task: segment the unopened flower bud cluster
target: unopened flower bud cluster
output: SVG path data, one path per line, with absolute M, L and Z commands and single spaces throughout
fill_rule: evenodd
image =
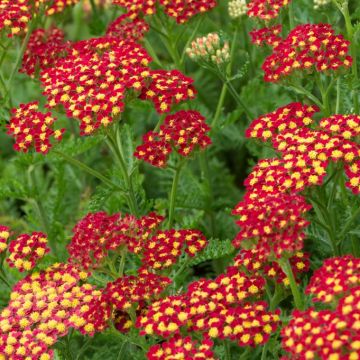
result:
M 247 4 L 245 0 L 230 0 L 228 4 L 228 8 L 229 16 L 234 19 L 237 18 L 242 17 L 240 16 L 246 15 L 248 9 Z
M 214 63 L 219 65 L 228 62 L 230 58 L 229 43 L 226 41 L 222 41 L 220 37 L 217 33 L 210 33 L 203 37 L 198 38 L 192 42 L 190 47 L 186 51 L 189 57 L 195 61 L 199 61 L 201 60 Z
M 319 9 L 320 7 L 328 5 L 330 2 L 331 4 L 331 0 L 314 0 L 314 9 Z

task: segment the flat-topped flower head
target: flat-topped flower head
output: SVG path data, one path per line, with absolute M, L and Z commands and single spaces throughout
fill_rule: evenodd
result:
M 45 270 L 29 275 L 15 285 L 10 295 L 9 305 L 0 312 L 0 355 L 10 359 L 37 359 L 48 360 L 53 358 L 52 348 L 59 338 L 67 335 L 71 327 L 87 335 L 92 335 L 98 331 L 102 331 L 106 328 L 110 313 L 110 309 L 101 300 L 101 292 L 92 285 L 80 282 L 86 280 L 86 273 L 81 272 L 77 267 L 67 264 L 55 264 Z
M 326 259 L 321 267 L 315 271 L 306 290 L 307 293 L 314 296 L 314 301 L 327 303 L 335 301 L 336 302 L 338 298 L 348 294 L 351 289 L 360 286 L 360 260 L 351 255 L 344 255 L 346 256 Z
M 359 358 L 360 352 L 359 320 L 360 298 L 360 287 L 352 289 L 350 293 L 345 297 L 341 299 L 337 307 L 333 310 L 324 310 L 316 311 L 313 307 L 303 312 L 295 310 L 288 325 L 282 331 L 282 346 L 289 356 L 284 356 L 284 360 L 288 360 L 292 359 L 299 360 L 308 359 L 337 360 L 344 359 L 355 360 Z
M 248 17 L 255 17 L 266 22 L 278 17 L 281 9 L 290 3 L 291 0 L 251 0 L 248 6 Z
M 197 14 L 201 14 L 211 10 L 217 5 L 217 0 L 159 0 L 160 4 L 164 6 L 164 10 L 167 15 L 175 19 L 177 23 L 182 24 L 188 21 Z
M 131 38 L 134 40 L 141 40 L 144 36 L 150 29 L 149 25 L 142 19 L 138 17 L 134 17 L 132 13 L 128 13 L 120 16 L 109 25 L 106 32 L 107 35 L 117 37 L 122 39 Z
M 8 245 L 8 240 L 10 236 L 10 228 L 6 227 L 8 226 L 0 225 L 0 254 L 6 250 Z
M 149 72 L 149 85 L 144 87 L 140 96 L 141 99 L 152 101 L 158 113 L 166 113 L 170 111 L 173 105 L 178 104 L 184 101 L 194 99 L 196 94 L 196 91 L 193 85 L 194 80 L 191 78 L 184 75 L 179 70 L 172 70 L 168 71 L 164 70 L 153 70 Z
M 8 250 L 9 254 L 7 261 L 10 267 L 14 267 L 20 271 L 20 272 L 32 270 L 43 256 L 50 251 L 47 245 L 48 241 L 47 236 L 40 232 L 35 232 L 30 235 L 26 234 L 19 235 L 15 240 L 10 241 Z
M 281 107 L 270 113 L 263 115 L 252 121 L 252 122 L 246 131 L 246 136 L 249 138 L 256 138 L 265 141 L 270 141 L 278 134 L 282 132 L 294 130 L 310 125 L 315 121 L 311 118 L 320 109 L 315 106 L 305 105 L 297 102 L 293 102 Z
M 147 358 L 150 360 L 158 360 L 181 359 L 198 359 L 215 360 L 215 356 L 212 350 L 213 342 L 209 339 L 205 339 L 200 342 L 193 340 L 190 336 L 182 337 L 178 335 L 173 337 L 159 345 L 155 345 L 151 346 L 147 354 Z
M 289 280 L 287 276 L 283 271 L 278 263 L 274 261 L 269 261 L 267 257 L 258 248 L 248 249 L 242 249 L 234 259 L 234 266 L 244 269 L 251 274 L 260 276 L 264 276 L 268 280 L 275 280 L 277 283 L 285 285 L 287 288 L 289 285 Z M 308 271 L 310 267 L 309 253 L 297 252 L 295 255 L 290 257 L 289 260 L 294 276 L 298 283 L 300 280 L 300 275 Z
M 53 147 L 51 140 L 61 141 L 65 129 L 54 130 L 53 125 L 56 119 L 52 117 L 50 112 L 45 113 L 38 111 L 39 106 L 38 101 L 26 104 L 20 104 L 19 108 L 12 110 L 12 116 L 7 127 L 7 134 L 13 137 L 15 141 L 14 147 L 15 151 L 28 152 L 30 148 L 35 148 L 35 151 L 44 154 L 45 154 Z
M 135 17 L 139 14 L 148 15 L 155 15 L 157 2 L 164 7 L 164 12 L 169 16 L 175 19 L 177 23 L 182 24 L 186 22 L 196 15 L 202 13 L 209 11 L 217 5 L 217 1 L 215 0 L 142 0 L 111 0 L 114 4 L 122 6 L 131 14 Z
M 279 45 L 282 40 L 281 36 L 282 26 L 280 25 L 274 25 L 274 26 L 257 29 L 250 32 L 249 34 L 253 43 L 259 46 L 269 45 L 270 46 L 274 48 L 275 48 Z
M 39 12 L 39 8 L 42 7 L 45 9 L 46 15 L 52 15 L 63 11 L 68 6 L 74 5 L 80 1 L 78 0 L 34 0 L 36 1 L 28 0 L 1 0 L 0 5 L 0 31 L 4 29 L 10 38 L 16 35 L 22 35 L 28 31 L 28 25 L 31 21 L 34 13 Z
M 109 254 L 110 251 L 117 250 L 123 246 L 127 247 L 129 251 L 136 253 L 142 251 L 145 243 L 164 218 L 153 213 L 138 219 L 131 215 L 127 215 L 123 216 L 119 213 L 109 215 L 104 212 L 98 212 L 88 214 L 76 224 L 73 230 L 73 236 L 68 248 L 70 256 L 70 262 L 78 264 L 85 269 L 93 269 L 102 265 L 102 263 Z
M 171 284 L 171 279 L 159 275 L 143 272 L 135 276 L 123 276 L 113 282 L 108 283 L 103 294 L 105 300 L 113 305 L 118 311 L 129 311 L 135 304 L 142 306 L 148 302 L 157 298 L 164 290 L 167 286 Z
M 66 7 L 74 5 L 75 5 L 81 0 L 65 0 L 67 1 L 61 0 L 39 0 L 40 3 L 44 1 L 47 6 L 46 7 L 46 13 L 47 15 L 51 15 L 62 12 L 64 11 Z
M 192 42 L 190 46 L 186 50 L 187 55 L 194 61 L 201 62 L 212 63 L 216 65 L 220 65 L 228 63 L 230 60 L 230 51 L 229 42 L 224 40 L 220 37 L 218 33 L 210 33 L 205 36 L 198 38 Z
M 34 76 L 41 70 L 55 66 L 57 59 L 66 56 L 67 52 L 70 51 L 70 43 L 64 40 L 64 32 L 60 29 L 54 27 L 46 30 L 44 29 L 38 29 L 32 32 L 23 58 L 21 71 L 31 76 Z
M 348 54 L 350 43 L 341 35 L 336 35 L 330 24 L 304 24 L 298 26 L 291 31 L 286 38 L 279 43 L 274 49 L 272 54 L 267 57 L 262 67 L 265 73 L 264 77 L 265 81 L 272 82 L 276 82 L 283 80 L 292 75 L 311 74 L 317 72 L 321 72 L 326 74 L 351 67 L 352 59 Z
M 156 167 L 165 167 L 169 156 L 174 150 L 182 156 L 187 157 L 191 155 L 197 148 L 203 149 L 211 144 L 211 140 L 208 135 L 210 128 L 206 123 L 204 118 L 198 111 L 186 111 L 182 110 L 174 114 L 167 116 L 164 121 L 164 124 L 160 126 L 159 132 L 149 132 L 144 136 L 142 145 L 138 146 L 134 155 L 138 158 L 147 162 Z
M 292 177 L 288 169 L 286 169 L 282 160 L 274 158 L 261 160 L 250 174 L 245 182 L 247 191 L 243 200 L 233 209 L 233 214 L 241 218 L 236 223 L 242 228 L 233 242 L 234 247 L 244 246 L 257 249 L 266 257 L 275 257 L 280 258 L 284 253 L 289 255 L 302 250 L 305 236 L 304 230 L 310 223 L 304 219 L 305 213 L 311 209 L 311 205 L 307 204 L 304 197 L 293 193 L 293 189 L 303 186 L 304 181 L 300 178 Z
M 195 256 L 199 252 L 205 248 L 207 244 L 207 240 L 201 232 L 197 230 L 172 230 L 159 231 L 145 243 L 143 251 L 142 266 L 147 269 L 161 270 L 170 267 L 176 263 L 184 251 L 191 257 Z
M 23 33 L 27 27 L 28 24 L 31 19 L 30 8 L 27 0 L 3 0 L 0 4 L 0 30 L 5 29 L 9 37 Z

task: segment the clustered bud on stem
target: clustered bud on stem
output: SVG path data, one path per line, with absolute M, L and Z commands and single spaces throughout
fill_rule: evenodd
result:
M 230 60 L 230 47 L 228 41 L 223 41 L 220 36 L 216 33 L 210 33 L 203 37 L 198 38 L 192 42 L 190 47 L 185 50 L 188 56 L 195 61 L 203 61 L 214 64 L 219 65 L 226 63 Z

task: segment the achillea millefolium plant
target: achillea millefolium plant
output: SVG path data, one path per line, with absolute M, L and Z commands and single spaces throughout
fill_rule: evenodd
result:
M 190 360 L 194 359 L 253 360 L 360 360 L 360 113 L 359 74 L 360 2 L 353 0 L 0 0 L 0 297 L 0 360 L 109 359 Z

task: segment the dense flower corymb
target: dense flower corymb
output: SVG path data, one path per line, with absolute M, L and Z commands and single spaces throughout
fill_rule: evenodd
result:
M 217 5 L 217 0 L 159 0 L 159 2 L 164 8 L 165 13 L 176 20 L 176 22 L 181 24 L 186 22 L 195 15 L 209 11 Z M 140 13 L 147 15 L 153 15 L 156 11 L 156 6 L 157 0 L 113 0 L 113 3 L 121 6 L 126 8 L 129 13 L 136 17 Z
M 256 17 L 262 20 L 268 21 L 277 17 L 282 7 L 288 5 L 291 0 L 251 0 L 248 6 L 248 13 L 249 17 Z
M 45 270 L 29 275 L 15 285 L 10 296 L 10 303 L 0 312 L 0 358 L 11 359 L 34 359 L 47 360 L 52 359 L 53 353 L 52 346 L 57 342 L 58 338 L 65 336 L 72 326 L 85 334 L 92 335 L 96 331 L 103 331 L 107 326 L 107 321 L 110 315 L 110 309 L 101 300 L 101 292 L 92 285 L 88 284 L 79 284 L 80 280 L 86 280 L 86 274 L 80 271 L 76 267 L 66 264 L 55 264 Z
M 34 268 L 38 260 L 42 258 L 42 257 L 51 250 L 47 246 L 47 236 L 44 234 L 39 232 L 35 232 L 30 235 L 26 234 L 22 234 L 14 240 L 9 243 L 9 256 L 7 259 L 9 266 L 17 268 L 21 272 L 25 271 L 29 271 Z
M 274 25 L 276 26 L 262 28 L 260 29 L 254 30 L 250 32 L 251 39 L 253 43 L 259 46 L 268 45 L 274 48 L 278 46 L 282 39 L 280 35 L 281 35 L 282 27 L 281 25 Z
M 147 239 L 156 229 L 164 218 L 153 213 L 138 219 L 130 215 L 122 216 L 118 213 L 110 215 L 104 212 L 98 212 L 88 214 L 76 224 L 73 230 L 74 234 L 68 248 L 71 262 L 78 263 L 83 269 L 91 269 L 102 265 L 103 260 L 108 256 L 109 252 L 126 245 L 130 252 L 139 253 L 143 248 L 143 244 Z
M 347 359 L 350 360 L 357 360 L 360 356 L 360 286 L 351 290 L 349 294 L 340 300 L 335 310 L 324 310 L 316 311 L 313 307 L 303 312 L 297 310 L 293 312 L 291 321 L 282 331 L 282 346 L 290 356 L 283 358 L 287 360 L 293 359 L 300 360 L 306 359 L 335 360 Z
M 199 343 L 193 340 L 189 336 L 184 338 L 180 336 L 174 336 L 174 337 L 165 342 L 164 342 L 159 345 L 155 345 L 150 348 L 147 356 L 149 360 L 158 360 L 181 359 L 198 359 L 215 360 L 214 354 L 212 350 L 213 343 L 210 339 L 205 339 Z
M 10 234 L 10 230 L 8 227 L 1 225 L 0 226 L 0 254 L 6 250 L 7 249 L 7 245 Z
M 155 166 L 160 167 L 166 166 L 167 160 L 174 148 L 179 154 L 185 157 L 190 156 L 196 147 L 205 148 L 211 143 L 211 139 L 208 137 L 209 127 L 205 122 L 205 118 L 199 113 L 195 111 L 180 111 L 172 115 L 166 117 L 163 125 L 160 126 L 160 132 L 150 132 L 145 135 L 143 139 L 143 144 L 137 147 L 135 154 L 136 157 L 145 161 Z
M 21 104 L 19 108 L 12 110 L 12 118 L 7 126 L 8 134 L 14 137 L 15 141 L 14 148 L 18 151 L 27 152 L 33 145 L 36 151 L 45 154 L 52 148 L 51 140 L 53 137 L 56 141 L 60 141 L 65 130 L 66 129 L 57 130 L 53 130 L 53 125 L 56 119 L 51 116 L 51 113 L 44 113 L 37 111 L 39 107 L 38 102 L 34 102 L 26 104 Z
M 360 260 L 351 255 L 346 255 L 346 256 L 334 258 L 326 259 L 321 267 L 315 271 L 306 290 L 308 294 L 314 295 L 314 301 L 327 303 L 331 302 L 339 296 L 343 296 L 344 294 L 348 293 L 350 289 L 360 286 Z
M 349 68 L 352 63 L 352 59 L 348 54 L 350 43 L 341 35 L 336 35 L 330 24 L 304 24 L 298 26 L 291 31 L 286 38 L 278 44 L 271 55 L 267 57 L 262 67 L 265 73 L 264 77 L 265 81 L 272 82 L 276 82 L 285 78 L 297 71 L 303 71 L 306 73 L 336 71 L 345 68 Z
M 21 72 L 24 72 L 31 76 L 35 75 L 40 70 L 55 66 L 57 59 L 66 55 L 66 52 L 69 51 L 69 42 L 65 42 L 64 38 L 64 34 L 62 30 L 57 28 L 51 28 L 49 29 L 37 29 L 31 34 L 28 45 L 23 58 Z

